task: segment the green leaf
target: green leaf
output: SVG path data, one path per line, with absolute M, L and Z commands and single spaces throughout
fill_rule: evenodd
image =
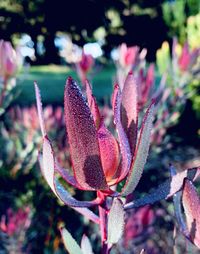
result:
M 114 199 L 110 212 L 108 218 L 108 243 L 111 245 L 117 243 L 121 237 L 123 233 L 124 229 L 124 211 L 122 201 L 118 199 Z
M 154 109 L 154 102 L 153 100 L 147 111 L 144 117 L 141 130 L 139 140 L 136 149 L 133 161 L 131 166 L 131 170 L 129 174 L 128 178 L 122 191 L 122 195 L 125 196 L 131 194 L 135 189 L 142 175 L 143 171 L 148 155 L 150 143 L 150 139 L 152 126 Z
M 69 253 L 70 254 L 83 254 L 83 253 L 80 247 L 72 236 L 67 229 L 63 228 L 61 229 L 61 233 L 64 245 L 66 249 Z
M 85 235 L 83 235 L 81 242 L 81 249 L 83 253 L 84 254 L 93 254 L 92 248 L 89 238 Z

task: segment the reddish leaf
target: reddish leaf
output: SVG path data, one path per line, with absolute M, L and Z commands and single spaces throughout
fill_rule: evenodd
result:
M 121 106 L 121 95 L 120 91 L 119 86 L 116 85 L 115 88 L 115 94 L 114 98 L 113 103 L 115 103 L 114 108 L 114 120 L 119 139 L 120 150 L 121 156 L 122 157 L 121 160 L 119 167 L 114 177 L 114 178 L 118 178 L 118 182 L 125 178 L 129 171 L 131 162 L 131 153 L 130 148 L 127 137 L 122 125 L 121 120 L 121 112 L 120 114 Z
M 108 189 L 105 178 L 101 163 L 99 147 L 97 135 L 95 126 L 94 121 L 87 103 L 76 83 L 72 78 L 68 78 L 65 89 L 65 95 L 64 99 L 65 103 L 65 115 L 66 125 L 68 136 L 72 161 L 74 173 L 78 183 L 80 184 L 80 186 L 86 190 L 97 190 L 101 189 L 104 190 Z
M 96 101 L 95 97 L 93 96 L 91 86 L 88 80 L 85 81 L 86 87 L 86 92 L 88 104 L 93 116 L 96 127 L 98 130 L 98 128 L 100 124 L 100 118 L 101 120 L 99 109 L 97 104 Z
M 105 126 L 104 124 L 101 124 L 101 126 L 98 131 L 98 137 L 100 150 L 102 166 L 103 166 L 104 173 L 106 177 L 107 182 L 110 184 L 112 183 L 112 178 L 114 175 L 118 167 L 119 163 L 119 151 L 118 144 L 116 140 L 111 133 Z
M 188 229 L 190 233 L 190 238 L 193 243 L 199 248 L 200 248 L 200 199 L 198 194 L 192 182 L 186 179 L 185 182 L 184 186 L 183 191 L 182 201 L 185 213 Z
M 137 137 L 137 129 L 138 119 L 137 98 L 137 87 L 136 82 L 132 73 L 130 72 L 127 77 L 122 91 L 121 112 L 121 117 L 122 125 L 127 135 L 131 150 L 132 155 L 133 154 L 135 149 Z
M 126 181 L 126 183 L 122 191 L 122 195 L 127 195 L 133 192 L 135 189 L 142 175 L 143 171 L 147 159 L 150 143 L 150 139 L 152 126 L 153 118 L 154 106 L 154 102 L 153 100 L 147 111 L 144 117 L 140 134 L 139 140 L 137 146 L 129 175 Z

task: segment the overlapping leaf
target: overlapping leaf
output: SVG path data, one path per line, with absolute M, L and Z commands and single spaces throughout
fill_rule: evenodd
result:
M 186 220 L 188 228 L 191 241 L 200 249 L 200 199 L 198 194 L 192 182 L 187 179 L 186 179 L 184 184 L 182 200 L 183 206 L 185 212 Z
M 121 119 L 122 125 L 125 131 L 128 138 L 129 143 L 132 155 L 134 154 L 135 146 L 136 146 L 137 134 L 138 115 L 137 100 L 137 88 L 136 81 L 134 78 L 133 74 L 130 72 L 127 77 L 122 91 L 121 110 Z
M 113 95 L 114 111 L 114 120 L 119 139 L 120 150 L 122 158 L 121 159 L 120 165 L 115 175 L 115 178 L 118 178 L 118 181 L 120 181 L 126 177 L 130 168 L 131 160 L 131 153 L 130 148 L 127 137 L 122 125 L 121 120 L 121 95 L 120 90 L 118 85 L 116 85 L 115 88 L 114 97 Z
M 97 130 L 100 124 L 100 121 L 101 119 L 99 110 L 95 97 L 93 96 L 91 86 L 88 80 L 85 81 L 86 87 L 86 92 L 88 104 L 94 119 L 94 120 L 95 123 Z
M 123 190 L 122 191 L 122 195 L 127 195 L 133 192 L 135 189 L 142 175 L 145 164 L 147 159 L 150 143 L 150 139 L 152 126 L 154 109 L 154 100 L 149 107 L 144 117 L 140 134 L 139 140 L 135 151 L 135 155 L 132 163 L 130 172 L 127 180 Z

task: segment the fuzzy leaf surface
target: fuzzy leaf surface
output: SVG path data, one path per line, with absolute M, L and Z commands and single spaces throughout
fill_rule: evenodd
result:
M 96 129 L 92 114 L 87 103 L 75 81 L 71 78 L 68 78 L 65 88 L 64 105 L 65 103 L 65 118 L 68 137 L 69 141 L 71 158 L 75 177 L 80 186 L 86 190 L 104 190 L 108 189 L 104 173 L 102 168 L 98 141 Z
M 131 169 L 124 187 L 121 194 L 125 196 L 132 193 L 135 189 L 142 175 L 143 171 L 148 155 L 150 143 L 150 139 L 152 127 L 153 118 L 154 110 L 154 102 L 152 102 L 147 111 L 144 117 L 140 134 L 139 140 L 135 151 L 135 155 L 131 166 Z
M 137 137 L 138 114 L 137 99 L 137 88 L 136 81 L 132 73 L 130 72 L 127 77 L 122 91 L 121 112 L 121 117 L 122 125 L 126 133 L 129 143 L 131 151 L 132 155 L 133 154 L 135 149 Z
M 111 245 L 117 243 L 122 236 L 124 229 L 124 211 L 122 201 L 116 198 L 113 202 L 108 218 L 108 243 Z

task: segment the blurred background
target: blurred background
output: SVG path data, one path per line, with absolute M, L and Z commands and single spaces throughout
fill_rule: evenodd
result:
M 38 152 L 41 148 L 41 135 L 35 103 L 34 80 L 38 83 L 41 90 L 46 126 L 56 151 L 58 159 L 63 167 L 71 168 L 71 164 L 63 114 L 64 83 L 69 75 L 75 78 L 84 92 L 84 81 L 87 77 L 91 84 L 107 126 L 114 133 L 110 100 L 114 83 L 118 82 L 121 88 L 128 71 L 132 70 L 138 83 L 139 103 L 139 110 L 142 117 L 153 96 L 159 99 L 153 131 L 151 149 L 144 175 L 135 193 L 136 197 L 148 192 L 169 176 L 168 165 L 172 162 L 180 171 L 200 164 L 200 54 L 200 0 L 153 0 L 149 1 L 141 0 L 75 0 L 71 1 L 59 0 L 55 1 L 41 0 L 0 0 L 0 40 L 12 42 L 8 46 L 1 41 L 0 60 L 2 67 L 4 59 L 8 58 L 12 71 L 0 70 L 0 203 L 0 253 L 39 253 L 65 253 L 59 231 L 59 225 L 65 225 L 79 242 L 82 234 L 86 232 L 92 243 L 97 242 L 97 254 L 100 243 L 98 228 L 70 208 L 65 206 L 58 201 L 42 177 L 38 162 Z M 147 207 L 128 215 L 125 236 L 111 253 L 139 253 L 142 247 L 146 247 L 147 253 L 173 253 L 175 247 L 183 253 L 199 253 L 195 246 L 183 244 L 185 240 L 178 232 L 175 240 L 173 207 L 170 202 L 164 201 L 151 207 Z M 80 199 L 90 199 L 94 193 L 81 193 L 69 186 L 65 186 L 71 193 Z

